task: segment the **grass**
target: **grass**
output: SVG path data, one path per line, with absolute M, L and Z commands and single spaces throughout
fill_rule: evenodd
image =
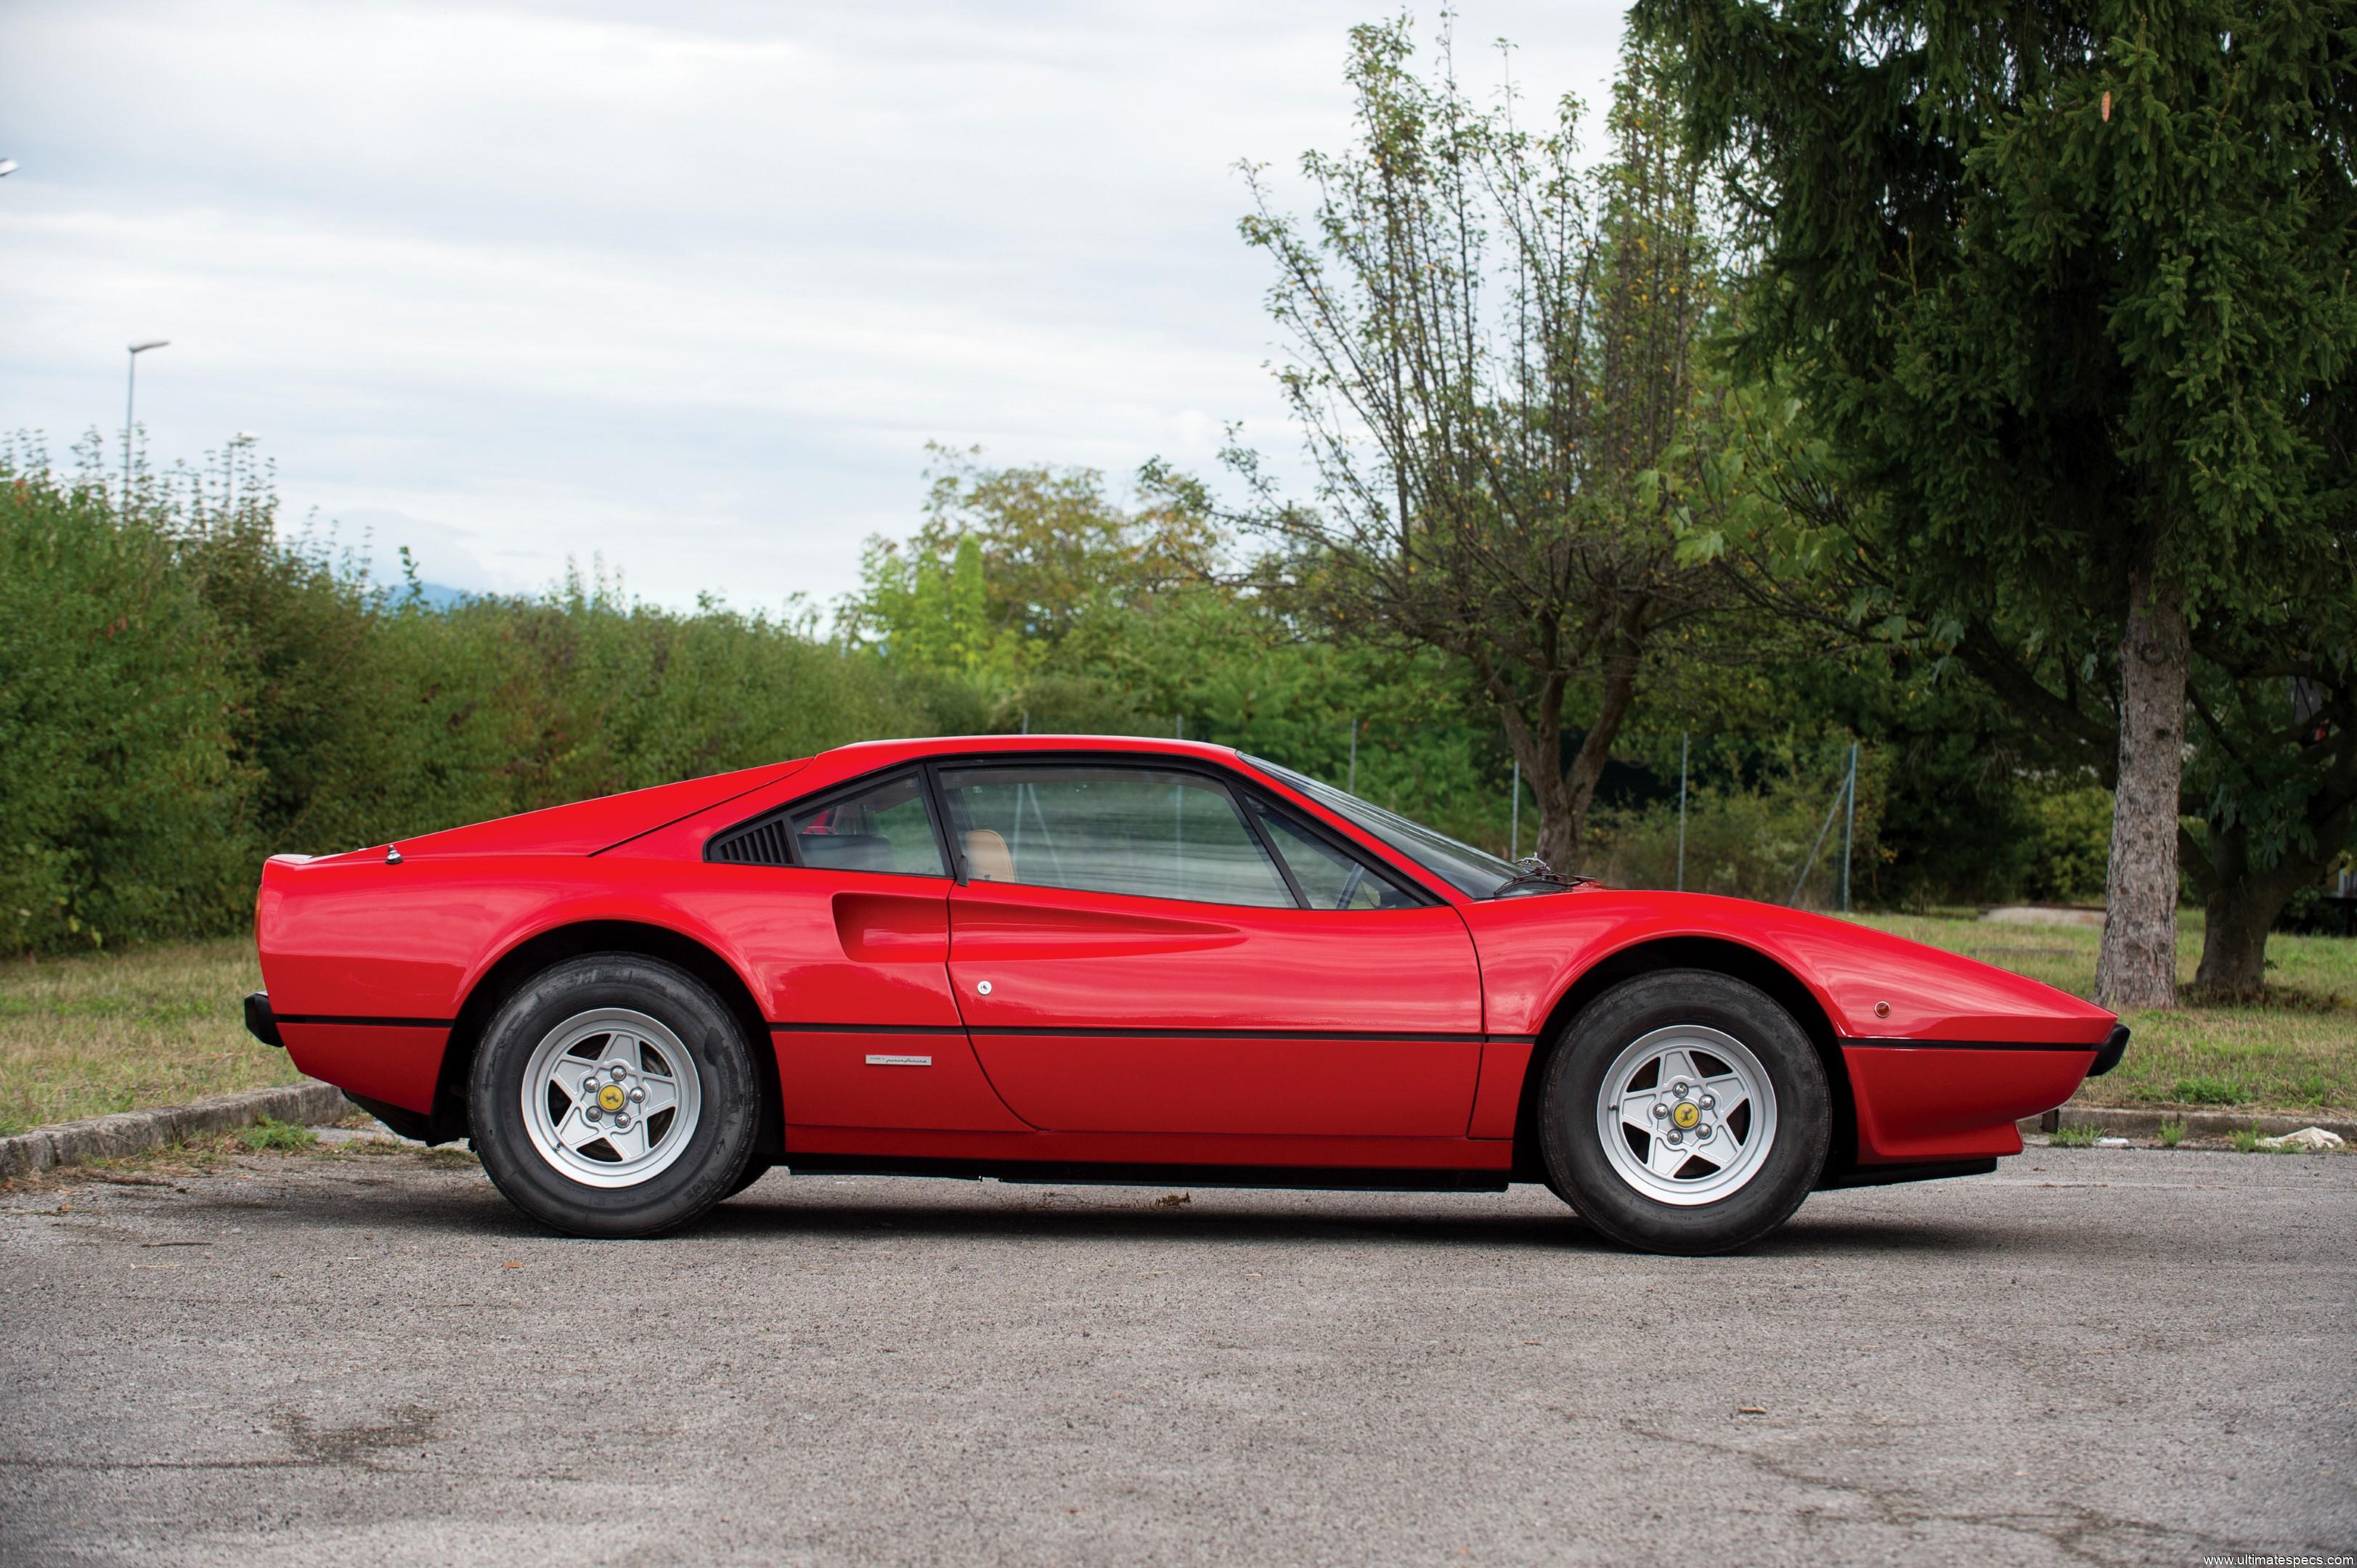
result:
M 2270 939 L 2266 994 L 2253 1004 L 2190 1004 L 2171 1011 L 2130 1013 L 2132 1044 L 2117 1069 L 2082 1087 L 2072 1104 L 2346 1114 L 2357 1112 L 2357 941 L 2330 937 L 2276 935 Z M 1948 916 L 1863 916 L 1865 924 L 2025 974 L 2081 996 L 2092 994 L 2100 932 L 2093 928 L 2013 926 Z M 2199 916 L 2180 917 L 2179 947 L 2181 982 L 2191 981 L 2201 948 Z
M 61 1166 L 0 1184 L 0 1188 L 14 1193 L 37 1193 L 92 1184 L 170 1187 L 179 1177 L 238 1168 L 259 1170 L 258 1161 L 281 1160 L 325 1164 L 405 1165 L 430 1169 L 479 1168 L 479 1162 L 468 1151 L 449 1147 L 423 1149 L 389 1139 L 365 1136 L 330 1141 L 319 1137 L 313 1129 L 266 1122 L 254 1127 L 210 1134 L 129 1155 Z M 371 1119 L 356 1113 L 341 1124 L 355 1130 Z
M 256 1124 L 239 1133 L 236 1137 L 244 1148 L 253 1151 L 295 1152 L 309 1148 L 318 1142 L 317 1134 L 310 1127 L 265 1117 Z
M 238 940 L 156 946 L 125 953 L 0 961 L 0 1135 L 49 1123 L 147 1106 L 178 1103 L 241 1090 L 301 1081 L 285 1053 L 253 1041 L 242 1029 L 241 998 L 262 985 L 252 943 Z
M 2050 1137 L 2050 1144 L 2054 1146 L 2068 1147 L 2092 1147 L 2103 1134 L 2099 1128 L 2091 1124 L 2066 1124 L 2059 1127 Z

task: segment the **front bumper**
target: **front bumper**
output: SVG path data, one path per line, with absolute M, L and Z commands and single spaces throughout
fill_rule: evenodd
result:
M 2019 1153 L 2022 1146 L 2016 1123 L 2068 1101 L 2083 1079 L 2116 1067 L 2126 1046 L 2128 1030 L 2116 1025 L 2101 1045 L 1885 1039 L 1841 1042 L 1857 1122 L 1855 1164 L 1860 1167 L 1976 1161 Z

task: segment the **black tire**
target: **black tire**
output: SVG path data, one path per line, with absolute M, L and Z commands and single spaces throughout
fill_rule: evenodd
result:
M 776 1166 L 770 1160 L 757 1158 L 748 1161 L 744 1170 L 724 1196 L 724 1199 L 732 1198 L 748 1188 Z
M 487 1029 L 473 1063 L 469 1087 L 472 1144 L 495 1185 L 522 1211 L 552 1229 L 579 1236 L 610 1238 L 645 1237 L 688 1223 L 735 1190 L 750 1160 L 763 1106 L 749 1051 L 732 1014 L 702 981 L 668 962 L 634 954 L 599 952 L 562 961 L 534 976 L 503 1004 Z M 683 1045 L 699 1079 L 700 1109 L 694 1126 L 670 1164 L 633 1187 L 599 1187 L 574 1178 L 535 1146 L 523 1107 L 523 1076 L 540 1042 L 578 1015 L 608 1008 L 629 1009 L 657 1021 Z
M 1598 1230 L 1630 1247 L 1663 1253 L 1703 1256 L 1747 1246 L 1781 1227 L 1813 1190 L 1824 1168 L 1833 1110 L 1823 1065 L 1808 1036 L 1778 1003 L 1756 987 L 1713 971 L 1664 969 L 1627 980 L 1592 1001 L 1566 1026 L 1545 1066 L 1536 1121 L 1550 1186 Z M 1749 1177 L 1722 1197 L 1684 1206 L 1650 1196 L 1616 1169 L 1603 1144 L 1598 1112 L 1606 1074 L 1625 1048 L 1660 1029 L 1695 1025 L 1723 1033 L 1749 1049 L 1765 1073 L 1776 1104 L 1772 1134 Z

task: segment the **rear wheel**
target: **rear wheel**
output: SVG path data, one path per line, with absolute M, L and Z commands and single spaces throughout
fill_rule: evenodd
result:
M 749 1162 L 760 1107 L 749 1051 L 727 1009 L 701 981 L 671 964 L 636 955 L 608 953 L 571 959 L 536 975 L 502 1006 L 486 1032 L 469 1080 L 473 1144 L 499 1189 L 523 1211 L 552 1228 L 588 1237 L 648 1236 L 692 1219 L 734 1190 Z
M 1597 1228 L 1628 1245 L 1663 1252 L 1703 1255 L 1745 1246 L 1781 1226 L 1812 1190 L 1824 1165 L 1832 1105 L 1821 1061 L 1806 1035 L 1777 1002 L 1751 985 L 1714 972 L 1674 969 L 1639 976 L 1600 995 L 1574 1018 L 1549 1061 L 1541 1091 L 1539 1129 L 1550 1185 Z

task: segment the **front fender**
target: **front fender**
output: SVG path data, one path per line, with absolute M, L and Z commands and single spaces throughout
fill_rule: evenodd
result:
M 1736 948 L 1780 969 L 1813 998 L 1832 1029 L 1826 1068 L 1842 1073 L 1855 1113 L 1856 1141 L 1834 1157 L 1843 1167 L 1953 1165 L 2020 1152 L 2017 1121 L 2066 1101 L 2102 1053 L 2116 1060 L 2115 1015 L 2040 982 L 1856 924 L 1803 911 L 1706 896 L 1582 889 L 1569 893 L 1470 905 L 1462 909 L 1484 969 L 1485 1028 L 1491 1036 L 1539 1037 L 1555 1022 L 1565 999 L 1599 966 L 1666 946 L 1664 961 L 1688 961 L 1697 940 Z M 1520 1099 L 1521 1071 L 1493 1086 L 1484 1071 L 1484 1103 L 1497 1112 Z

